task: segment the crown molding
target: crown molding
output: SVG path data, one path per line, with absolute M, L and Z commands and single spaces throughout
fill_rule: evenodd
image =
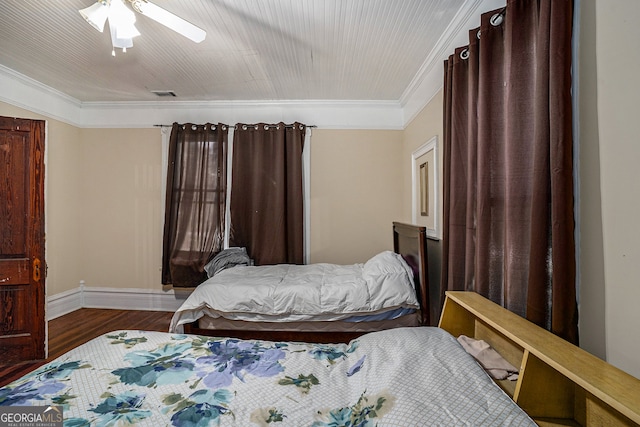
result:
M 82 127 L 82 123 L 79 119 L 78 113 L 82 105 L 80 101 L 0 64 L 0 101 L 4 102 L 35 113 L 79 127 Z
M 212 121 L 229 123 L 246 122 L 288 122 L 297 121 L 327 129 L 396 129 L 400 130 L 404 128 L 402 109 L 398 101 L 341 100 L 241 101 L 175 101 L 153 102 L 82 102 L 19 73 L 0 65 L 0 85 L 3 89 L 0 94 L 0 101 L 7 103 L 80 128 L 148 128 L 163 124 L 171 124 L 175 122 L 207 122 Z
M 406 127 L 443 87 L 444 73 L 443 61 L 458 47 L 468 45 L 468 30 L 480 26 L 480 17 L 482 13 L 506 6 L 506 0 L 485 0 L 481 1 L 467 0 L 462 6 L 441 37 L 412 80 L 399 100 L 404 115 L 403 122 Z
M 221 122 L 231 124 L 242 122 L 290 122 L 297 121 L 327 129 L 403 129 L 402 111 L 398 101 L 353 101 L 311 100 L 265 101 L 182 101 L 152 102 L 95 103 L 82 103 L 82 110 L 84 127 L 150 127 L 156 125 L 169 125 L 175 122 Z

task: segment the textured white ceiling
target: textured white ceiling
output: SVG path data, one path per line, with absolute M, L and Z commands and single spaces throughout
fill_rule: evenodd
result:
M 101 34 L 83 20 L 77 10 L 91 5 L 94 0 L 0 0 L 0 64 L 82 102 L 163 101 L 150 91 L 171 90 L 178 96 L 168 100 L 195 101 L 372 100 L 398 101 L 410 85 L 456 15 L 467 0 L 154 0 L 156 4 L 206 30 L 207 38 L 198 45 L 138 13 L 136 25 L 142 34 L 134 39 L 134 46 L 124 54 L 119 51 L 113 58 L 108 30 Z

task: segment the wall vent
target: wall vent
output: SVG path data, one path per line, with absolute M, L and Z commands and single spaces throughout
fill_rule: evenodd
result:
M 176 95 L 174 91 L 166 90 L 153 90 L 151 92 L 160 97 L 176 97 Z

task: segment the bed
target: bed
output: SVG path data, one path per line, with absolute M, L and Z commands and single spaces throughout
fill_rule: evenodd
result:
M 363 263 L 347 266 L 328 264 L 261 266 L 242 266 L 225 269 L 197 287 L 177 311 L 172 319 L 170 331 L 216 336 L 310 342 L 346 342 L 365 333 L 400 327 L 412 327 L 429 324 L 428 276 L 427 267 L 426 234 L 424 227 L 393 222 L 393 251 L 384 251 Z
M 99 426 L 136 424 L 152 426 L 263 426 L 272 425 L 295 426 L 398 426 L 421 425 L 444 426 L 535 426 L 533 422 L 461 347 L 453 336 L 441 329 L 433 327 L 410 327 L 369 333 L 347 343 L 330 344 L 250 340 L 128 330 L 116 331 L 97 338 L 73 350 L 0 390 L 0 405 L 53 407 L 64 416 L 64 426 Z
M 65 426 L 109 426 L 113 425 L 186 426 L 348 426 L 627 426 L 640 425 L 640 381 L 477 294 L 468 292 L 447 292 L 439 327 L 410 327 L 368 333 L 349 342 L 332 344 L 247 340 L 179 334 L 125 330 L 105 334 L 69 352 L 0 389 L 1 413 L 24 413 L 24 406 L 38 406 L 30 410 L 63 418 Z M 493 380 L 487 373 L 489 369 L 465 351 L 460 343 L 462 336 L 483 341 L 519 371 L 516 380 Z

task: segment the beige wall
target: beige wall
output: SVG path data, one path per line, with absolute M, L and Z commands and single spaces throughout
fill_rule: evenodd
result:
M 640 217 L 640 181 L 637 170 L 640 157 L 640 126 L 638 100 L 640 96 L 639 86 L 636 82 L 640 68 L 640 50 L 637 45 L 640 38 L 640 3 L 636 0 L 617 0 L 613 1 L 597 0 L 595 12 L 596 20 L 597 98 L 602 210 L 602 230 L 604 245 L 604 262 L 607 360 L 640 378 L 640 285 L 640 227 L 637 222 Z
M 83 243 L 87 249 L 81 271 L 87 286 L 150 289 L 159 289 L 162 245 L 161 136 L 158 129 L 82 129 L 82 214 Z M 391 223 L 402 215 L 402 175 L 400 166 L 402 138 L 402 131 L 338 131 L 317 129 L 313 131 L 311 146 L 311 241 L 310 262 L 354 263 L 363 261 L 383 250 L 392 248 Z
M 152 129 L 83 129 L 81 133 L 83 160 L 83 205 L 82 226 L 86 248 L 91 248 L 83 259 L 82 276 L 87 286 L 158 289 L 160 282 L 160 264 L 162 243 L 161 144 L 160 130 Z M 311 145 L 311 262 L 353 263 L 363 261 L 383 250 L 392 248 L 391 222 L 401 217 L 402 197 L 402 176 L 400 167 L 402 131 L 348 131 L 314 130 Z
M 84 258 L 82 276 L 88 286 L 158 289 L 160 282 L 160 264 L 162 243 L 161 146 L 161 131 L 153 129 L 83 129 L 81 133 L 83 160 L 83 205 L 82 226 L 87 253 Z M 392 248 L 391 222 L 401 217 L 402 193 L 398 189 L 402 187 L 400 166 L 402 131 L 346 131 L 314 130 L 311 145 L 311 262 L 353 263 L 363 261 L 383 250 Z
M 438 142 L 438 152 L 439 156 L 438 163 L 439 170 L 438 175 L 442 177 L 442 160 L 443 120 L 443 92 L 439 91 L 433 98 L 413 120 L 408 124 L 404 131 L 403 138 L 402 168 L 403 182 L 403 221 L 411 222 L 412 218 L 412 193 L 411 158 L 413 152 L 430 140 L 433 136 L 437 136 Z M 440 180 L 438 193 L 439 197 L 438 205 L 441 213 L 442 211 L 442 180 Z
M 159 289 L 162 227 L 161 206 L 161 138 L 159 129 L 80 129 L 0 102 L 0 115 L 47 120 L 45 181 L 46 259 L 48 266 L 46 284 L 48 297 L 77 288 L 83 279 L 88 286 L 124 288 Z
M 47 295 L 53 295 L 77 288 L 82 280 L 89 287 L 160 289 L 160 276 L 162 241 L 162 147 L 160 129 L 80 129 L 0 102 L 0 115 L 47 120 L 47 189 L 46 202 L 48 275 L 47 280 Z M 402 151 L 402 131 L 361 131 L 315 130 L 312 138 L 311 189 L 311 262 L 358 263 L 383 250 L 392 248 L 391 222 L 402 219 L 403 194 Z
M 580 261 L 579 314 L 580 344 L 584 349 L 601 358 L 606 359 L 605 287 L 601 190 L 600 146 L 598 124 L 596 48 L 596 40 L 595 1 L 583 1 L 581 7 L 581 28 L 590 29 L 581 33 L 579 43 L 579 96 L 580 104 L 578 113 L 580 122 L 579 133 L 580 183 L 580 236 L 579 241 Z
M 161 286 L 162 216 L 162 139 L 160 129 L 82 129 L 80 133 L 82 150 L 82 215 L 80 223 L 83 231 L 83 243 L 85 251 L 81 271 L 82 279 L 91 287 L 133 288 L 158 290 Z
M 310 215 L 311 229 L 310 261 L 346 264 L 365 261 L 380 251 L 393 248 L 392 239 L 392 222 L 402 219 L 403 193 L 402 152 L 402 131 L 326 130 L 318 129 L 313 131 L 311 146 L 311 211 Z
M 80 168 L 82 164 L 80 136 L 78 128 L 56 121 L 4 103 L 0 102 L 0 115 L 43 120 L 47 120 L 47 132 L 45 170 L 45 191 L 46 251 L 45 256 L 48 267 L 46 285 L 48 295 L 60 293 L 77 287 L 81 279 L 80 272 L 82 261 L 81 256 L 84 250 L 82 232 L 79 225 L 82 213 L 81 188 L 82 177 Z

